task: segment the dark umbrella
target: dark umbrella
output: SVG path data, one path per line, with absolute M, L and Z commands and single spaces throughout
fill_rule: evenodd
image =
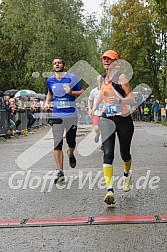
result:
M 7 90 L 2 94 L 6 95 L 13 96 L 19 91 L 15 89 L 9 89 L 11 90 Z

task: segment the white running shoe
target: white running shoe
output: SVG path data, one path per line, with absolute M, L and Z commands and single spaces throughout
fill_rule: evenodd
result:
M 132 188 L 132 171 L 129 171 L 129 173 L 128 177 L 124 176 L 123 179 L 123 191 L 126 192 L 130 191 Z
M 112 191 L 108 191 L 110 192 L 107 192 L 106 197 L 105 195 L 104 202 L 108 205 L 115 204 L 115 202 L 114 193 Z

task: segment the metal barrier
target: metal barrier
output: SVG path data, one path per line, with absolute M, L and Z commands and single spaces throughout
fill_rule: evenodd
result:
M 0 110 L 0 136 L 6 135 L 8 130 L 10 127 L 10 120 L 9 113 L 5 110 Z
M 49 123 L 48 122 L 48 121 L 50 117 L 50 113 L 46 113 L 42 111 L 39 113 L 35 113 L 35 116 L 36 120 L 32 127 L 35 128 L 33 127 L 37 128 L 40 128 Z
M 18 118 L 18 122 L 19 120 L 20 124 L 17 128 L 19 131 L 23 131 L 27 130 L 28 115 L 28 113 L 26 109 L 24 112 L 17 112 Z
M 9 136 L 10 134 L 8 133 L 16 132 L 16 134 L 20 132 L 25 134 L 28 133 L 27 127 L 28 123 L 28 116 L 29 110 L 27 109 L 24 110 L 26 111 L 20 111 L 22 112 L 17 111 L 16 114 L 11 114 L 5 110 L 1 109 L 3 110 L 0 110 L 0 137 Z M 46 113 L 42 111 L 38 113 L 35 113 L 36 120 L 32 127 L 33 128 L 41 128 L 48 124 L 49 116 L 50 118 L 50 113 Z M 12 122 L 13 120 L 13 125 L 11 124 Z M 11 122 L 9 121 L 12 120 Z

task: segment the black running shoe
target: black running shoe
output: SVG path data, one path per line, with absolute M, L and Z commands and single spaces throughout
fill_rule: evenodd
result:
M 71 168 L 75 168 L 76 164 L 76 159 L 74 155 L 75 154 L 69 154 L 69 153 L 68 149 L 67 152 L 69 159 L 69 166 L 70 164 Z
M 56 176 L 56 177 L 54 181 L 55 185 L 57 182 L 63 182 L 65 180 L 64 173 L 63 171 L 59 171 Z

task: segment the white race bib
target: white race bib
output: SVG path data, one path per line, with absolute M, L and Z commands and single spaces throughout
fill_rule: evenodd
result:
M 106 108 L 105 109 L 106 115 L 107 117 L 118 114 L 121 114 L 122 110 L 122 108 L 120 104 L 113 104 L 115 105 L 106 104 Z
M 66 108 L 70 108 L 70 103 L 69 98 L 57 98 L 56 103 L 56 107 L 59 109 Z

